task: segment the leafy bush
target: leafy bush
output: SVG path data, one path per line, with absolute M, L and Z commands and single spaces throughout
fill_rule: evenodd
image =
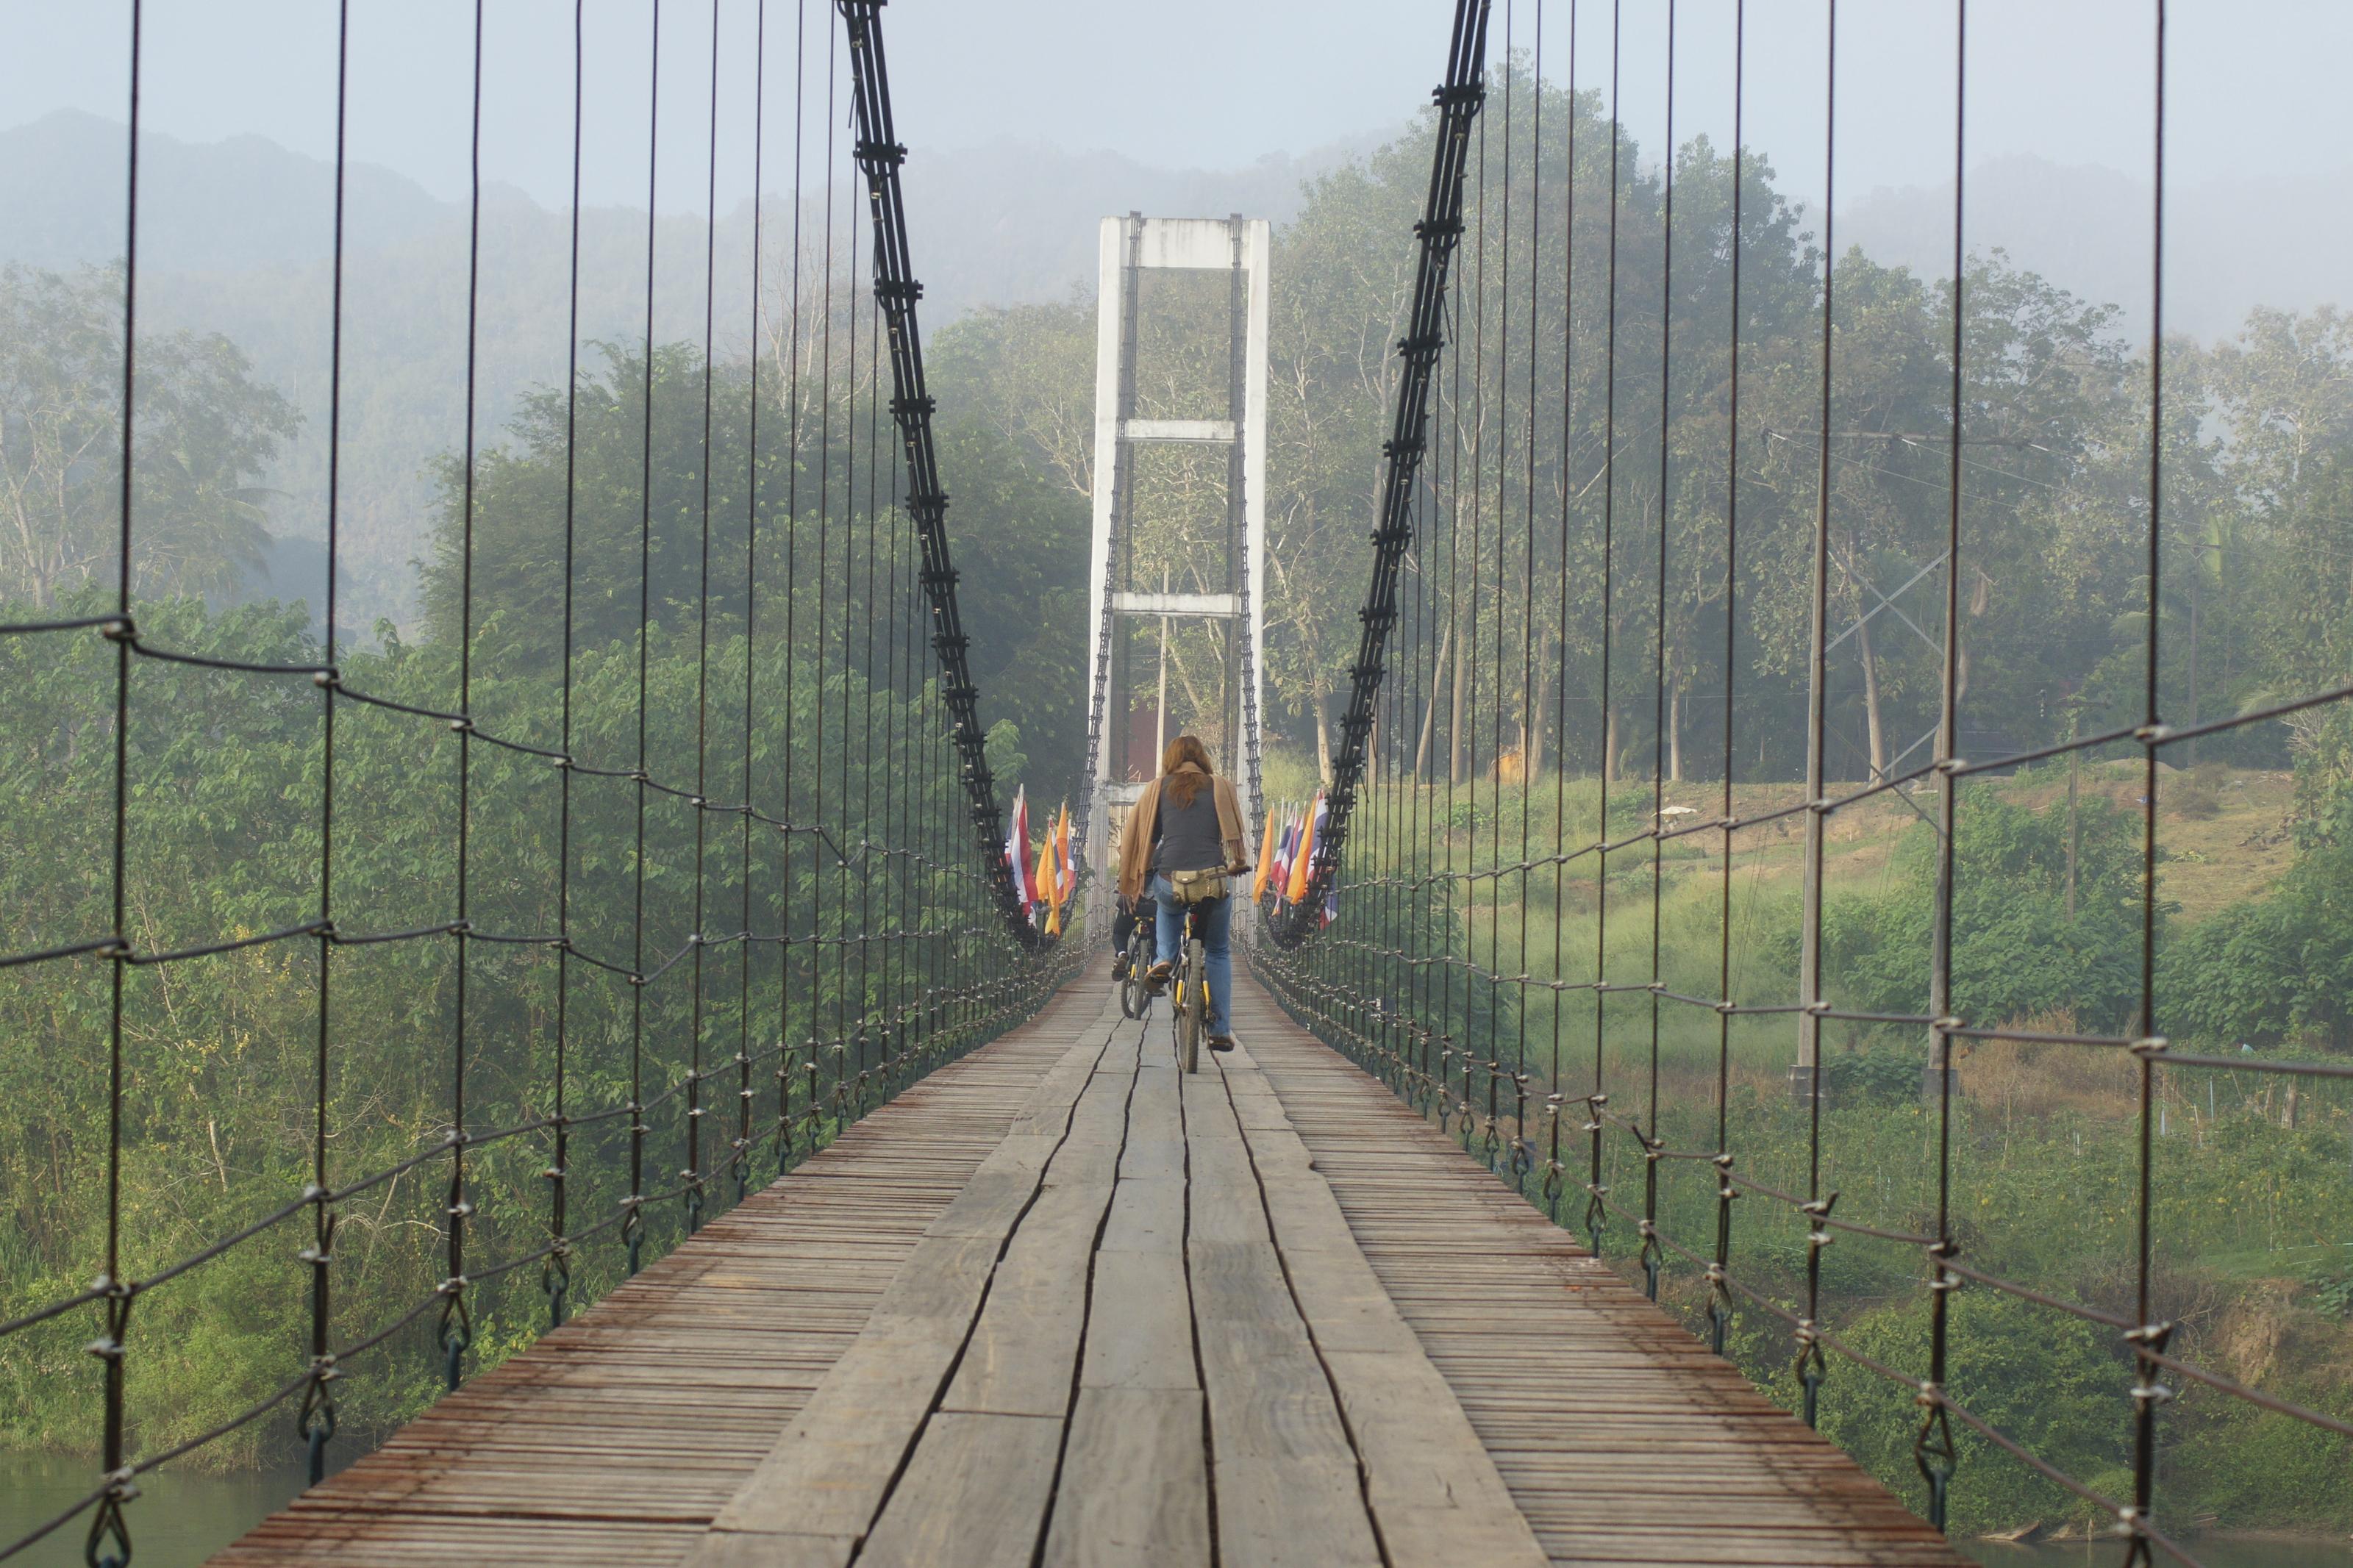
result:
M 2342 789 L 2312 826 L 2296 861 L 2269 898 L 2230 907 L 2200 923 L 2163 951 L 2158 977 L 2161 1025 L 2167 1032 L 2213 1044 L 2272 1045 L 2298 1040 L 2340 1047 L 2353 1022 L 2344 999 L 2353 993 L 2353 790 Z
M 2131 1366 L 2095 1326 L 1993 1291 L 1971 1288 L 1952 1298 L 1947 1387 L 1958 1404 L 2063 1471 L 2093 1486 L 2109 1485 L 2129 1464 L 2128 1423 L 2119 1420 L 2120 1393 L 2130 1384 Z M 1892 1397 L 1887 1383 L 1834 1355 L 1821 1393 L 1820 1429 L 1852 1455 L 1915 1510 L 1926 1511 L 1926 1489 L 1912 1458 L 1921 1414 L 1909 1399 Z M 1951 1423 L 1958 1462 L 1950 1494 L 1949 1525 L 1955 1534 L 1982 1533 L 2080 1516 L 2086 1506 L 2054 1483 L 2025 1470 L 1959 1422 Z M 1869 1312 L 1841 1331 L 1843 1342 L 1899 1372 L 1925 1377 L 1929 1364 L 1929 1319 L 1924 1302 Z
M 2140 847 L 2137 822 L 2103 799 L 2085 800 L 2079 808 L 2073 914 L 2068 911 L 2068 821 L 2063 802 L 2038 813 L 1989 795 L 1967 801 L 1958 814 L 1954 870 L 1953 984 L 1955 1011 L 1976 1023 L 1994 1023 L 2066 1009 L 2088 1028 L 2123 1027 L 2138 1002 L 2141 940 Z M 1837 999 L 1881 1013 L 1916 1013 L 1924 1010 L 1936 912 L 1936 837 L 1923 825 L 1907 831 L 1894 851 L 1894 886 L 1884 897 L 1835 897 L 1825 902 L 1823 936 L 1825 984 Z

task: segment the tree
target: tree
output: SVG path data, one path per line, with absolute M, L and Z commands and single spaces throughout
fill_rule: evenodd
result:
M 46 607 L 93 575 L 112 574 L 118 552 L 121 473 L 122 278 L 120 267 L 67 275 L 11 266 L 0 269 L 0 598 Z M 266 491 L 257 484 L 300 426 L 299 416 L 278 392 L 256 381 L 245 355 L 225 337 L 180 332 L 146 336 L 139 342 L 134 384 L 133 583 L 141 594 L 199 593 L 233 597 L 243 582 L 260 572 L 269 534 Z

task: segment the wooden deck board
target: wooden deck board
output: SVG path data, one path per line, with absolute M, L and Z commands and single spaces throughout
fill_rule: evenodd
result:
M 1378 1281 L 1467 1415 L 1553 1563 L 1961 1564 L 1964 1560 L 1843 1454 L 1758 1394 L 1743 1377 L 1367 1075 L 1292 1024 L 1259 988 L 1239 987 L 1236 1025 Z
M 924 1079 L 564 1329 L 429 1410 L 380 1450 L 301 1498 L 214 1561 L 246 1565 L 536 1561 L 721 1568 L 924 1564 L 1190 1565 L 1494 1563 L 1956 1564 L 1960 1560 L 1833 1448 L 1759 1397 L 1731 1370 L 1372 1081 L 1314 1041 L 1242 980 L 1235 1010 L 1245 1049 L 1175 1072 L 1165 1015 L 1124 1024 L 1095 984 L 1074 985 L 1026 1027 Z

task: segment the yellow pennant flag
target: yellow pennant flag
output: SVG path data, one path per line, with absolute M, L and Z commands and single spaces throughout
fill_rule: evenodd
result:
M 1060 900 L 1055 897 L 1052 864 L 1052 844 L 1050 832 L 1040 841 L 1035 872 L 1035 880 L 1039 899 L 1046 906 L 1048 913 L 1045 930 L 1050 934 L 1060 935 Z
M 1261 846 L 1253 882 L 1253 903 L 1261 900 L 1272 873 L 1280 833 L 1276 808 L 1269 807 Z

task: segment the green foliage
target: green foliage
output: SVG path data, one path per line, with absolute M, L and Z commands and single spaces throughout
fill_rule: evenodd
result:
M 1997 1024 L 2063 1010 L 2085 1028 L 2121 1028 L 2138 1002 L 2141 939 L 2139 822 L 2100 798 L 2084 801 L 2077 811 L 2073 914 L 2069 910 L 2069 812 L 2064 801 L 2037 812 L 1989 796 L 1966 799 L 1957 814 L 1953 905 L 1953 1001 L 1956 1013 L 1976 1023 Z M 1824 903 L 1824 973 L 1833 994 L 1865 1010 L 1912 1015 L 1925 1011 L 1939 871 L 1936 831 L 1925 823 L 1907 831 L 1898 845 L 1892 889 L 1886 898 L 1833 897 Z
M 2121 1495 L 2129 1496 L 2129 1424 L 2119 1418 L 2119 1394 L 2131 1381 L 2131 1363 L 2095 1326 L 1990 1290 L 1960 1291 L 1950 1303 L 1948 1388 L 1958 1403 L 2045 1460 L 2095 1487 L 2115 1488 L 2119 1470 L 2127 1477 Z M 1904 1391 L 1835 1356 L 1821 1394 L 1819 1427 L 1917 1511 L 1926 1512 L 1927 1490 L 1912 1457 L 1922 1417 Z M 1949 1521 L 1955 1534 L 1980 1534 L 2039 1518 L 2052 1521 L 2085 1517 L 2085 1506 L 2058 1485 L 2019 1466 L 1977 1433 L 1957 1421 L 1951 1426 L 1958 1460 Z M 1926 1305 L 1917 1301 L 1865 1313 L 1837 1331 L 1844 1343 L 1887 1366 L 1920 1373 L 1929 1365 L 1929 1321 Z
M 1923 1062 L 1919 1050 L 1890 1040 L 1876 1040 L 1864 1048 L 1826 1053 L 1822 1062 L 1825 1092 L 1833 1104 L 1897 1105 L 1916 1100 L 1921 1090 Z
M 748 832 L 658 790 L 644 791 L 643 945 L 637 945 L 638 788 L 628 779 L 575 774 L 570 806 L 569 925 L 578 950 L 559 999 L 557 954 L 543 942 L 472 942 L 461 1016 L 451 937 L 336 947 L 326 973 L 328 1182 L 343 1184 L 438 1148 L 452 1116 L 458 1030 L 463 1028 L 467 1125 L 480 1134 L 550 1113 L 562 1001 L 568 1111 L 586 1117 L 647 1096 L 649 1190 L 688 1164 L 687 1071 L 763 1052 L 746 1130 L 732 1068 L 704 1086 L 700 1168 L 724 1170 L 727 1145 L 748 1130 L 754 1181 L 776 1168 L 777 1068 L 788 1073 L 797 1152 L 875 1097 L 884 1034 L 920 1019 L 934 1053 L 974 1043 L 915 1003 L 925 974 L 957 956 L 1001 962 L 1005 935 L 985 911 L 960 801 L 948 797 L 937 697 L 835 662 L 819 686 L 806 626 L 791 668 L 783 644 L 715 631 L 706 654 L 714 693 L 751 677 L 761 693 L 745 780 L 740 709 L 713 701 L 702 765 L 713 795 L 822 813 L 850 866 L 803 837 Z M 322 976 L 318 944 L 302 937 L 127 973 L 124 983 L 122 1269 L 143 1278 L 279 1208 L 311 1182 Z M 257 935 L 307 921 L 320 908 L 322 696 L 308 680 L 136 658 L 131 666 L 127 933 L 142 953 Z M 79 959 L 18 969 L 0 999 L 0 1030 L 39 1047 L 1 1051 L 0 1319 L 82 1289 L 103 1265 L 109 995 L 107 965 Z M 114 649 L 82 634 L 0 639 L 0 795 L 11 851 L 0 859 L 0 952 L 30 952 L 110 928 Z M 139 1299 L 130 1384 L 135 1448 L 149 1453 L 222 1422 L 301 1368 L 310 1220 L 300 1215 Z M 346 700 L 335 704 L 333 918 L 348 938 L 448 921 L 456 896 L 459 742 L 446 723 Z M 559 775 L 542 759 L 477 742 L 470 750 L 470 920 L 486 936 L 537 936 L 558 930 Z M 428 1296 L 438 1278 L 447 1157 L 434 1157 L 342 1205 L 335 1247 L 333 1342 L 360 1341 Z M 0 1442 L 81 1453 L 95 1444 L 86 1310 L 0 1341 Z M 478 1273 L 544 1245 L 551 1139 L 544 1131 L 488 1142 L 468 1154 L 469 1257 Z M 142 637 L 202 657 L 307 666 L 322 658 L 301 609 L 260 603 L 211 615 L 198 599 L 141 602 Z M 574 1264 L 573 1306 L 594 1300 L 622 1269 L 614 1217 L 628 1186 L 626 1121 L 609 1117 L 570 1134 L 570 1228 L 595 1231 Z M 595 767 L 628 768 L 636 756 L 640 667 L 634 637 L 576 653 L 572 671 L 573 754 Z M 647 757 L 658 780 L 697 780 L 699 638 L 656 625 L 645 652 Z M 347 1367 L 337 1394 L 348 1432 L 384 1431 L 438 1392 L 429 1317 Z M 512 638 L 477 655 L 472 697 L 502 733 L 554 745 L 564 684 Z M 457 685 L 453 646 L 394 640 L 339 659 L 348 689 L 421 708 L 447 706 Z M 471 1294 L 479 1365 L 527 1344 L 547 1314 L 537 1266 L 483 1279 Z M 223 1465 L 288 1451 L 282 1425 L 254 1422 L 197 1461 Z M 740 942 L 681 952 L 686 933 L 739 925 L 798 944 Z M 654 1251 L 677 1238 L 685 1213 L 673 1196 L 649 1215 Z M 811 936 L 913 931 L 902 943 L 810 945 Z M 91 586 L 60 602 L 68 615 L 111 607 L 111 592 Z M 619 970 L 648 972 L 678 954 L 638 1002 Z M 863 856 L 864 840 L 922 850 L 925 860 Z
M 2224 910 L 2171 942 L 2163 952 L 2158 977 L 2161 1014 L 2167 1028 L 2211 1047 L 2252 1043 L 2261 1047 L 2314 1045 L 2335 1050 L 2347 1048 L 2353 1021 L 2346 998 L 2353 994 L 2353 785 L 2339 785 L 2307 838 L 2307 847 L 2269 896 Z

